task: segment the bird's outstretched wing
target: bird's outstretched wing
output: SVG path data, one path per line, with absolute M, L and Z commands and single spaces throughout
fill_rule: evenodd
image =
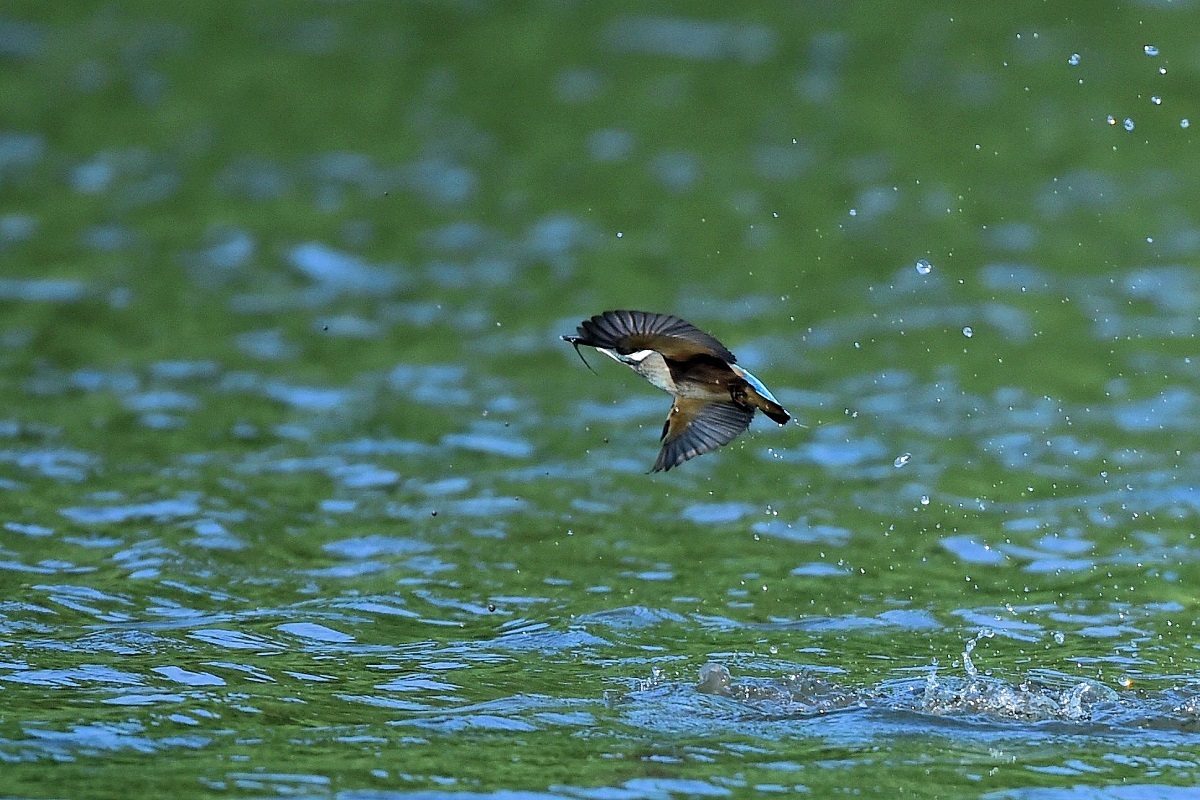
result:
M 675 403 L 664 426 L 662 438 L 663 444 L 652 471 L 666 471 L 690 459 L 718 448 L 730 442 L 748 427 L 755 410 L 730 403 L 678 398 Z
M 696 355 L 707 354 L 718 357 L 728 363 L 736 363 L 734 355 L 714 337 L 673 315 L 631 310 L 610 310 L 594 316 L 578 325 L 578 337 L 563 337 L 568 341 L 577 344 L 614 350 L 621 353 L 629 353 L 646 349 L 655 350 L 670 359 L 683 360 Z

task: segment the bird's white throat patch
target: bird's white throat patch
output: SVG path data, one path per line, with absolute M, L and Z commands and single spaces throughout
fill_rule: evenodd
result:
M 635 367 L 657 351 L 650 350 L 646 349 L 626 354 L 621 354 L 614 350 L 606 348 L 597 348 L 601 352 L 622 363 Z

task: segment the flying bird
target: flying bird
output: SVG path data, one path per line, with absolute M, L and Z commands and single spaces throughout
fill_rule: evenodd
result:
M 565 335 L 560 338 L 576 347 L 589 346 L 628 366 L 657 387 L 675 397 L 661 434 L 662 447 L 651 471 L 665 471 L 730 442 L 748 427 L 757 408 L 781 426 L 792 418 L 760 380 L 736 363 L 736 357 L 717 339 L 674 315 L 632 310 L 612 310 L 594 316 L 578 325 L 578 335 Z

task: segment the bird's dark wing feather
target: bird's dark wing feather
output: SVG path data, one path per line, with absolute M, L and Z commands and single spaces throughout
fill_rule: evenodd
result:
M 677 399 L 665 424 L 662 437 L 663 444 L 652 471 L 665 471 L 699 455 L 712 451 L 730 442 L 748 427 L 755 410 L 730 403 L 687 399 Z
M 658 351 L 668 358 L 679 360 L 702 354 L 711 354 L 729 363 L 736 363 L 734 355 L 714 337 L 673 315 L 631 310 L 611 310 L 594 316 L 578 325 L 579 336 L 574 338 L 579 344 L 610 349 L 625 353 L 646 349 Z

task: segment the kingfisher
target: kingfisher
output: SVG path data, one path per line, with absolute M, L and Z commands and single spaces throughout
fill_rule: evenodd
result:
M 579 324 L 576 335 L 564 335 L 560 338 L 576 347 L 589 346 L 630 367 L 653 385 L 673 395 L 674 401 L 659 438 L 663 444 L 651 472 L 665 471 L 729 443 L 749 426 L 756 409 L 781 426 L 792 418 L 761 381 L 737 363 L 736 357 L 716 338 L 674 315 L 634 310 L 609 310 L 592 317 Z

